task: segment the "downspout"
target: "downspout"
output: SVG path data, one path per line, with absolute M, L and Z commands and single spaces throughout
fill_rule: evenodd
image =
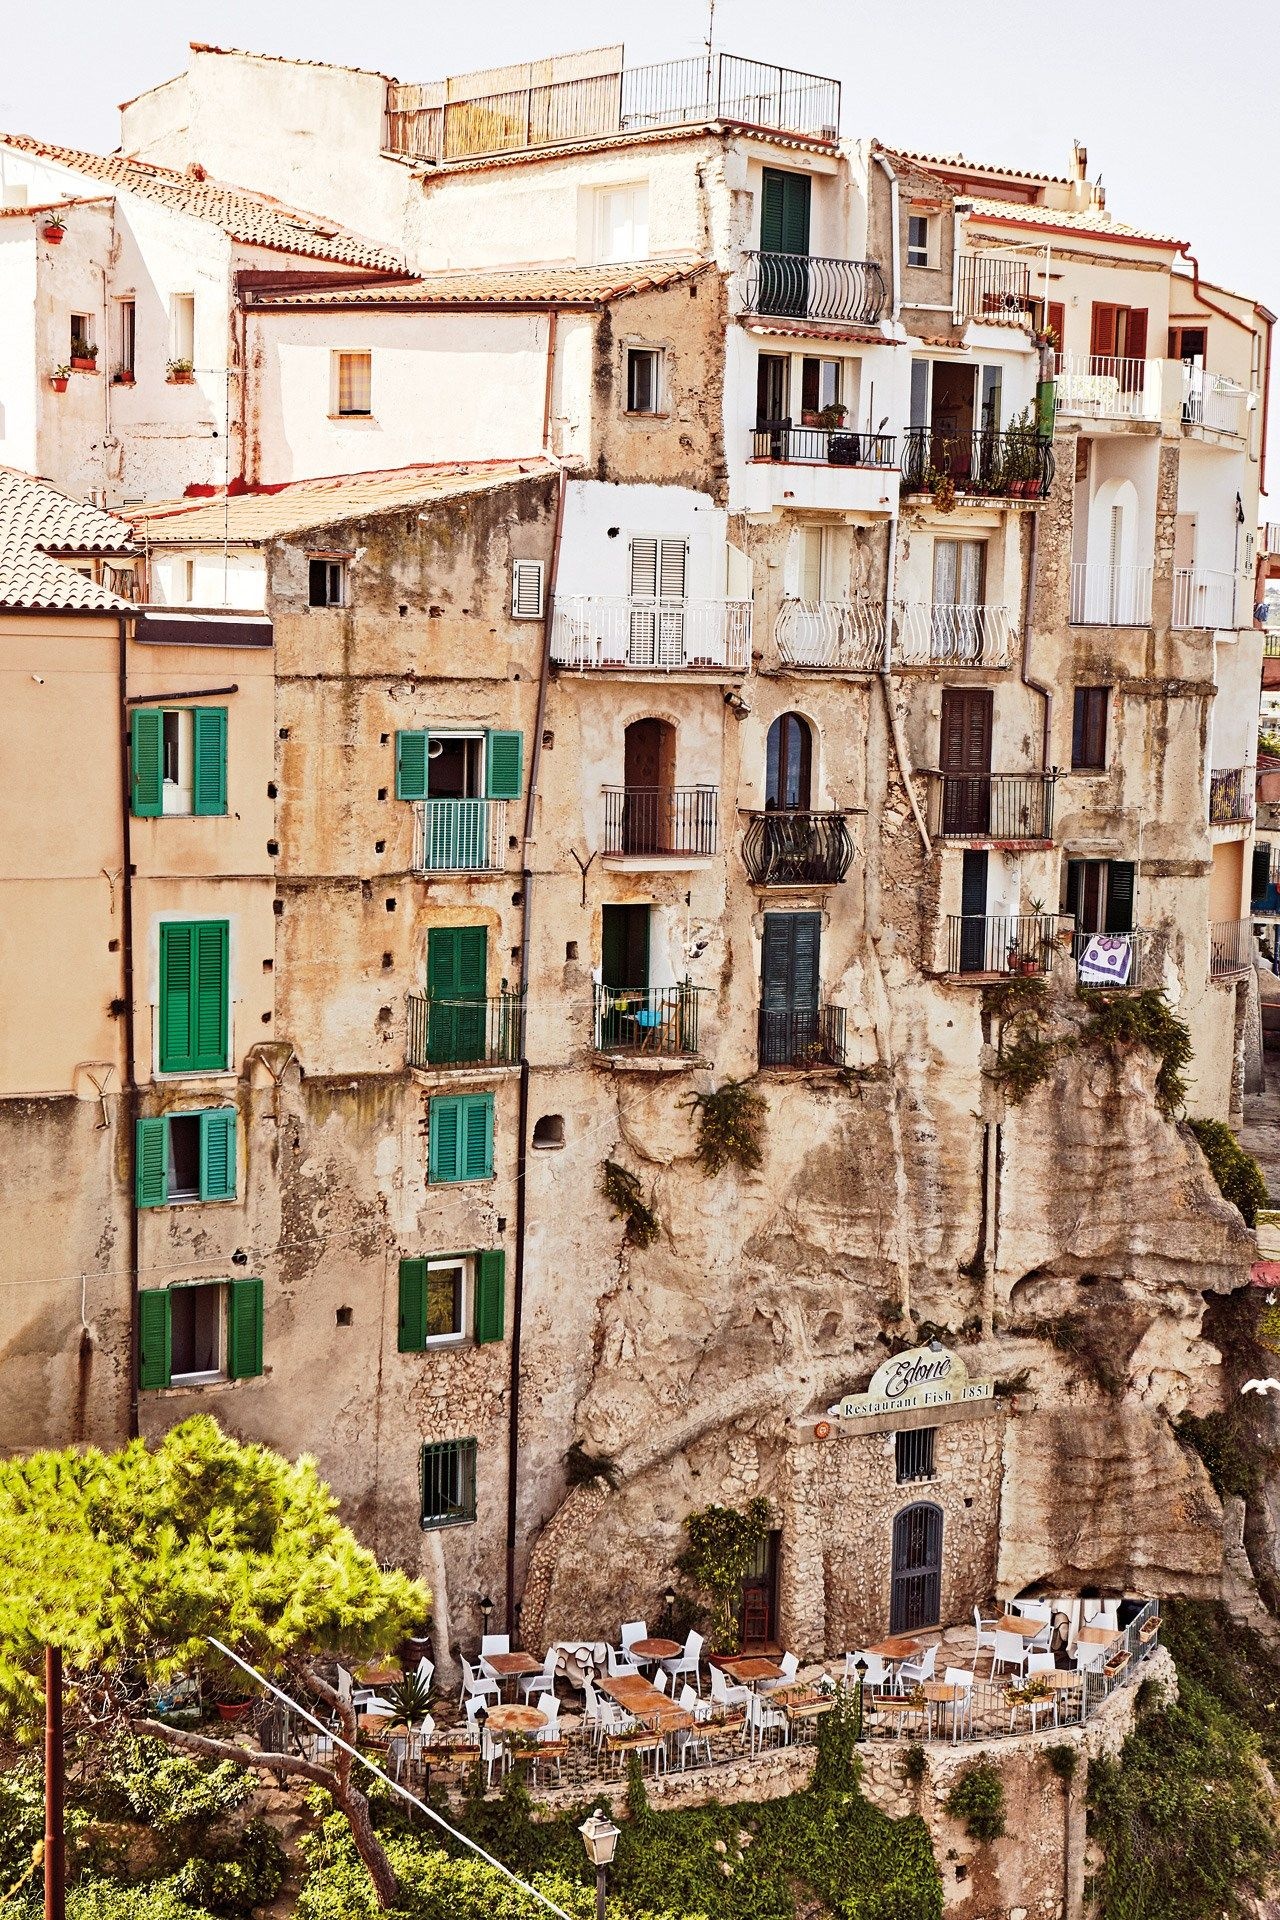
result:
M 899 220 L 899 185 L 897 176 L 892 166 L 882 151 L 877 148 L 873 156 L 889 181 L 890 200 L 891 256 L 891 321 L 896 325 L 899 319 L 901 308 L 901 250 Z
M 542 437 L 543 454 L 551 457 L 550 434 L 554 371 L 558 324 L 558 308 L 552 308 L 549 315 Z
M 912 779 L 912 769 L 900 718 L 892 694 L 891 663 L 891 646 L 898 531 L 898 519 L 896 515 L 890 520 L 885 597 L 885 640 L 883 662 L 880 675 L 882 692 L 896 759 L 926 858 L 932 855 L 932 844 Z
M 128 1259 L 130 1298 L 130 1334 L 129 1347 L 130 1387 L 128 1438 L 139 1436 L 140 1331 L 139 1324 L 139 1239 L 136 1194 L 136 1085 L 131 822 L 130 724 L 128 697 L 128 648 L 134 616 L 122 613 L 118 618 L 118 684 L 120 736 L 120 784 L 122 868 L 121 901 L 121 991 L 124 1027 L 124 1065 L 121 1110 L 128 1217 Z
M 505 1622 L 508 1635 L 516 1632 L 515 1577 L 521 1383 L 521 1354 L 527 1226 L 527 1186 L 530 1065 L 527 1053 L 527 1005 L 522 1019 L 516 1167 L 516 1216 L 509 1391 L 505 1580 Z M 567 484 L 566 471 L 559 469 L 552 556 L 544 603 L 544 635 L 522 845 L 522 929 L 520 959 L 521 996 L 527 995 L 529 981 L 534 892 L 533 847 L 543 735 L 550 675 L 551 643 Z M 549 342 L 546 408 L 549 417 L 553 356 Z M 556 314 L 552 314 L 552 342 Z

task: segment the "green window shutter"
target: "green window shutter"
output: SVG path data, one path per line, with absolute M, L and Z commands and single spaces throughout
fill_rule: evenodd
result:
M 475 1299 L 474 1336 L 477 1343 L 501 1341 L 504 1334 L 505 1282 L 505 1255 L 502 1250 L 478 1252 L 475 1256 Z
M 192 1037 L 192 984 L 194 929 L 189 923 L 162 923 L 160 930 L 160 983 L 159 996 L 160 1042 L 160 1068 L 162 1072 L 182 1071 L 190 1066 L 193 1052 Z
M 171 1323 L 169 1294 L 167 1289 L 145 1289 L 138 1294 L 139 1355 L 139 1387 L 144 1390 L 169 1387 L 171 1371 Z
M 230 1282 L 228 1292 L 227 1374 L 230 1379 L 242 1379 L 260 1376 L 263 1371 L 263 1283 L 261 1279 L 243 1279 Z
M 229 924 L 224 921 L 208 922 L 165 922 L 160 928 L 160 1070 L 166 1072 L 225 1070 L 228 1064 L 229 1008 L 228 994 Z
M 761 202 L 760 250 L 765 253 L 782 251 L 783 211 L 785 176 L 778 171 L 765 168 L 762 173 Z
M 427 1263 L 425 1259 L 406 1259 L 399 1262 L 399 1310 L 397 1347 L 399 1352 L 416 1352 L 424 1350 L 426 1343 L 427 1313 Z
M 518 799 L 521 793 L 522 781 L 523 735 L 519 732 L 490 731 L 487 736 L 487 797 L 493 799 Z
M 431 928 L 428 932 L 428 962 L 427 973 L 428 993 L 433 999 L 479 1001 L 486 997 L 487 973 L 487 929 L 483 927 Z
M 168 1122 L 165 1117 L 139 1119 L 136 1125 L 135 1168 L 136 1204 L 139 1209 L 167 1205 Z
M 200 1113 L 200 1198 L 205 1201 L 235 1198 L 237 1169 L 236 1134 L 237 1115 L 235 1108 L 220 1108 Z
M 227 708 L 210 707 L 193 709 L 193 813 L 197 815 L 224 815 L 227 811 Z
M 131 736 L 132 812 L 135 817 L 154 817 L 162 814 L 163 715 L 160 709 L 135 708 L 131 715 Z
M 424 731 L 399 731 L 396 736 L 396 795 L 402 799 L 426 799 L 428 792 L 428 734 Z
M 459 1178 L 470 1180 L 490 1178 L 493 1172 L 494 1098 L 492 1094 L 463 1097 L 462 1171 Z
M 225 922 L 197 923 L 193 928 L 195 952 L 194 959 L 193 994 L 194 1006 L 193 1065 L 197 1070 L 226 1069 L 228 1062 L 229 925 Z
M 453 1182 L 462 1179 L 460 1147 L 462 1136 L 462 1097 L 433 1097 L 429 1102 L 429 1179 L 433 1182 Z

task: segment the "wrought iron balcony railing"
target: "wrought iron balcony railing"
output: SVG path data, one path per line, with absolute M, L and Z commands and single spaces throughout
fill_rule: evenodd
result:
M 507 802 L 503 800 L 441 798 L 415 802 L 415 836 L 413 862 L 415 872 L 485 872 L 501 870 L 505 862 Z
M 885 624 L 882 604 L 848 604 L 832 601 L 808 602 L 790 598 L 784 601 L 775 621 L 774 636 L 781 660 L 791 666 L 862 672 L 880 672 L 884 663 Z
M 1031 266 L 1028 260 L 1001 254 L 963 254 L 958 261 L 955 314 L 956 320 L 975 319 L 988 323 L 1027 326 L 1032 319 L 1034 306 L 1030 284 Z
M 948 918 L 947 973 L 980 975 L 1007 974 L 1049 975 L 1057 944 L 1058 916 L 1053 914 L 1033 915 L 953 915 Z
M 894 667 L 940 666 L 1008 667 L 1014 638 L 1010 610 L 1004 606 L 908 603 L 897 606 L 897 628 L 892 657 Z
M 1098 564 L 1087 562 L 1072 562 L 1069 623 L 1073 625 L 1146 626 L 1151 620 L 1152 567 L 1148 565 L 1120 565 Z
M 1029 427 L 1015 427 L 1003 432 L 987 431 L 959 434 L 935 428 L 910 428 L 904 437 L 901 483 L 905 492 L 962 493 L 985 497 L 1040 499 L 1047 495 L 1055 472 L 1052 442 Z
M 1078 984 L 1087 987 L 1112 989 L 1140 987 L 1151 963 L 1152 936 L 1149 930 L 1139 929 L 1109 933 L 1092 933 L 1075 928 L 1073 920 L 1064 920 L 1070 955 L 1076 968 Z
M 1020 775 L 935 773 L 929 775 L 929 827 L 934 838 L 1008 842 L 1049 840 L 1052 834 L 1055 774 L 1039 772 Z
M 620 596 L 558 596 L 554 610 L 551 656 L 556 664 L 579 670 L 620 671 L 652 671 L 691 670 L 742 672 L 750 666 L 752 609 L 750 600 L 641 600 Z
M 687 980 L 671 986 L 645 989 L 619 988 L 596 983 L 594 990 L 594 1047 L 599 1052 L 677 1057 L 698 1053 L 699 1001 L 711 989 L 697 987 Z
M 408 996 L 407 1061 L 413 1067 L 457 1065 L 517 1065 L 522 1055 L 525 1011 L 522 996 L 508 992 L 480 1000 L 446 1000 L 412 993 Z
M 867 432 L 841 427 L 795 427 L 789 419 L 759 424 L 752 434 L 752 459 L 775 463 L 843 466 L 893 469 L 896 458 L 896 438 L 892 435 Z
M 760 1008 L 758 1014 L 758 1061 L 761 1068 L 813 1069 L 844 1066 L 846 1062 L 846 1009 L 834 1004 L 809 1010 Z
M 845 816 L 834 812 L 802 812 L 781 810 L 750 814 L 744 837 L 743 861 L 752 884 L 759 887 L 838 885 L 845 878 L 853 857 L 853 843 Z
M 605 806 L 605 834 L 603 851 L 606 855 L 639 856 L 711 855 L 717 851 L 719 790 L 714 785 L 678 788 L 607 787 L 603 790 Z
M 1250 765 L 1229 769 L 1215 770 L 1211 773 L 1209 818 L 1212 825 L 1246 824 L 1254 818 L 1255 805 L 1256 769 Z
M 1247 973 L 1254 964 L 1255 944 L 1251 918 L 1214 923 L 1210 925 L 1210 978 L 1221 978 L 1240 973 Z
M 885 281 L 878 262 L 787 253 L 744 250 L 738 275 L 738 289 L 744 312 L 875 325 L 879 320 L 885 305 Z

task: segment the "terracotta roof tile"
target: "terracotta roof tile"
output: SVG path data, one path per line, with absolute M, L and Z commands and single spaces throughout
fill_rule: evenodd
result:
M 484 304 L 537 306 L 595 304 L 630 294 L 661 289 L 685 280 L 706 269 L 711 262 L 685 260 L 584 267 L 544 266 L 450 270 L 424 274 L 395 285 L 266 289 L 246 294 L 246 304 L 262 307 L 421 307 Z
M 1161 243 L 1175 249 L 1183 244 L 1176 237 L 1133 226 L 1114 218 L 1107 209 L 1095 207 L 1075 210 L 1038 205 L 1025 205 L 1005 200 L 963 196 L 968 199 L 974 216 L 984 221 L 1085 232 L 1120 241 L 1128 239 Z
M 252 190 L 223 184 L 122 155 L 103 156 L 42 141 L 23 134 L 0 134 L 0 144 L 48 159 L 186 215 L 211 222 L 242 243 L 364 267 L 390 271 L 403 270 L 402 256 L 341 229 L 336 223 L 284 205 Z
M 130 603 L 58 559 L 56 555 L 83 554 L 127 557 L 137 552 L 131 527 L 115 516 L 64 495 L 44 481 L 13 469 L 0 468 L 0 608 L 15 610 L 110 611 L 126 609 Z
M 908 149 L 898 148 L 875 142 L 881 150 L 905 161 L 927 169 L 981 173 L 1004 179 L 1046 185 L 1071 185 L 1070 180 L 1064 176 L 1057 176 L 1021 169 L 970 160 L 960 153 L 948 154 L 930 154 Z

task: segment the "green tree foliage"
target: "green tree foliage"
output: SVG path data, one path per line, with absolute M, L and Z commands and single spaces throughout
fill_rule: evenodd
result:
M 1003 1835 L 1006 1829 L 1004 1788 L 999 1770 L 992 1762 L 984 1758 L 963 1769 L 950 1790 L 945 1803 L 948 1814 L 964 1823 L 966 1832 L 971 1839 L 979 1842 L 993 1840 Z
M 765 1098 L 747 1082 L 730 1080 L 711 1092 L 695 1092 L 687 1098 L 698 1127 L 697 1159 L 707 1173 L 714 1175 L 730 1164 L 735 1164 L 749 1173 L 762 1165 L 764 1124 L 768 1110 Z
M 1161 990 L 1151 989 L 1121 995 L 1092 988 L 1079 988 L 1079 998 L 1089 1010 L 1089 1017 L 1079 1037 L 1080 1044 L 1092 1045 L 1117 1056 L 1136 1045 L 1144 1046 L 1161 1062 L 1155 1088 L 1157 1106 L 1168 1117 L 1172 1117 L 1184 1106 L 1187 1092 L 1186 1070 L 1193 1054 L 1189 1027 L 1170 1008 Z
M 769 1511 L 766 1499 L 757 1497 L 743 1510 L 714 1504 L 691 1514 L 684 1521 L 688 1544 L 678 1563 L 681 1572 L 712 1598 L 710 1629 L 716 1651 L 733 1651 L 738 1644 L 737 1607 L 742 1581 L 767 1533 Z
M 1266 1180 L 1256 1159 L 1242 1148 L 1230 1128 L 1224 1122 L 1198 1118 L 1188 1123 L 1203 1152 L 1223 1197 L 1237 1207 L 1246 1225 L 1255 1226 L 1257 1210 L 1268 1206 L 1268 1192 Z

